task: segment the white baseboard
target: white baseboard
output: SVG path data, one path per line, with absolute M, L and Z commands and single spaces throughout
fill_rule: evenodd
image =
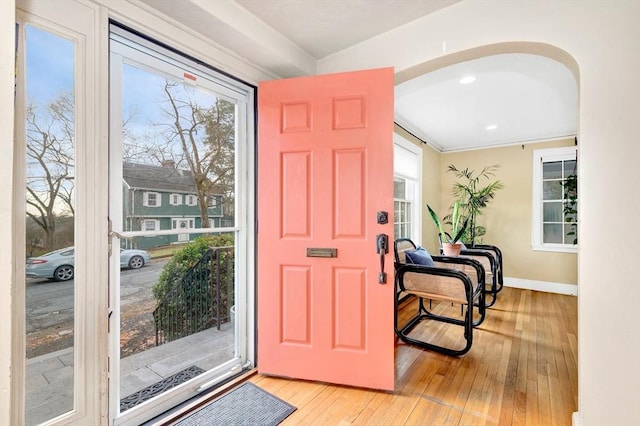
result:
M 577 285 L 573 284 L 556 283 L 552 282 L 530 280 L 517 278 L 504 277 L 504 285 L 508 287 L 533 290 L 561 294 L 577 296 Z
M 582 419 L 578 411 L 572 413 L 572 425 L 575 426 L 582 426 Z

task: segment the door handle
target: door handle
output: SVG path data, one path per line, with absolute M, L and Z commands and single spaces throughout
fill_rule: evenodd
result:
M 386 284 L 387 280 L 387 274 L 384 270 L 385 262 L 385 256 L 389 250 L 388 246 L 389 244 L 388 240 L 388 235 L 384 234 L 378 234 L 376 237 L 376 248 L 377 252 L 380 256 L 380 272 L 378 276 L 378 284 Z

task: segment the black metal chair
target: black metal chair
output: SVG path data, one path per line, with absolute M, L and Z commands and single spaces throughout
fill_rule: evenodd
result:
M 498 294 L 502 289 L 503 285 L 502 262 L 502 254 L 499 248 L 493 245 L 479 244 L 473 245 L 466 245 L 461 251 L 459 256 L 474 259 L 478 261 L 483 265 L 485 272 L 485 293 L 486 307 L 491 307 L 496 303 Z M 442 246 L 442 241 L 439 235 L 440 250 L 441 254 L 443 253 Z
M 463 355 L 469 351 L 473 342 L 473 329 L 484 321 L 486 311 L 484 286 L 485 280 L 483 266 L 477 260 L 468 258 L 440 256 L 432 256 L 434 266 L 427 266 L 408 263 L 406 253 L 417 248 L 410 239 L 397 239 L 394 244 L 396 276 L 395 309 L 394 329 L 397 335 L 404 342 L 450 355 Z M 445 347 L 431 341 L 421 340 L 410 333 L 424 320 L 438 321 L 463 326 L 464 347 Z M 416 314 L 404 324 L 399 324 L 399 304 L 403 295 L 418 297 L 418 308 Z M 437 314 L 432 311 L 432 301 L 437 301 L 462 305 L 462 319 L 452 316 Z
M 482 263 L 485 270 L 485 276 L 486 280 L 485 284 L 486 302 L 486 307 L 491 307 L 496 303 L 498 294 L 503 289 L 503 276 L 502 253 L 498 247 L 492 245 L 482 244 L 476 244 L 474 245 L 468 245 L 461 251 L 460 256 L 476 259 Z

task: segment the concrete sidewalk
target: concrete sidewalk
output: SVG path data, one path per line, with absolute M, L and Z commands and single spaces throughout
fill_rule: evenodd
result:
M 121 380 L 120 395 L 124 398 L 177 373 L 191 366 L 197 366 L 206 371 L 234 357 L 234 338 L 231 323 L 221 325 L 221 331 L 214 328 L 159 346 L 154 347 L 121 360 Z M 26 395 L 26 425 L 36 425 L 73 409 L 73 348 L 69 348 L 27 360 Z

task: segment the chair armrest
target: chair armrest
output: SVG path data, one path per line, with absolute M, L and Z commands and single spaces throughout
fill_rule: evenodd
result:
M 448 268 L 432 267 L 410 264 L 403 264 L 398 270 L 396 274 L 396 280 L 400 291 L 404 291 L 425 298 L 450 301 L 455 303 L 468 304 L 472 303 L 474 297 L 476 292 L 476 287 L 469 276 L 463 272 L 459 270 Z
M 431 256 L 435 263 L 436 262 L 443 264 L 450 268 L 462 270 L 469 275 L 474 270 L 478 283 L 485 283 L 485 270 L 483 264 L 476 259 L 460 257 L 442 256 Z
M 419 285 L 432 290 L 431 293 L 437 293 L 447 284 L 444 284 L 446 278 L 460 281 L 464 283 L 468 281 L 468 286 L 471 296 L 474 297 L 478 292 L 483 290 L 485 279 L 485 274 L 484 269 L 481 263 L 474 259 L 456 257 L 438 256 L 432 256 L 436 266 L 432 267 L 420 265 L 396 263 L 396 276 L 397 286 L 400 291 L 414 292 L 413 284 Z M 412 282 L 407 286 L 404 281 L 403 277 L 406 272 L 418 273 L 439 278 L 430 282 L 423 282 L 419 284 Z M 461 292 L 463 290 L 459 289 L 455 292 L 458 299 L 464 298 Z M 464 293 L 467 293 L 466 283 Z M 413 275 L 414 282 L 417 278 Z M 439 290 L 434 290 L 436 286 Z
M 468 250 L 462 250 L 460 253 L 460 257 L 474 259 L 480 262 L 488 275 L 489 273 L 494 276 L 496 276 L 498 271 L 498 263 L 496 258 L 493 253 L 484 250 L 476 249 L 472 249 Z
M 497 263 L 497 269 L 496 267 L 497 273 L 498 281 L 501 285 L 503 282 L 503 256 L 501 250 L 497 246 L 486 244 L 476 244 L 467 248 L 471 250 L 483 250 L 492 253 L 496 257 Z

